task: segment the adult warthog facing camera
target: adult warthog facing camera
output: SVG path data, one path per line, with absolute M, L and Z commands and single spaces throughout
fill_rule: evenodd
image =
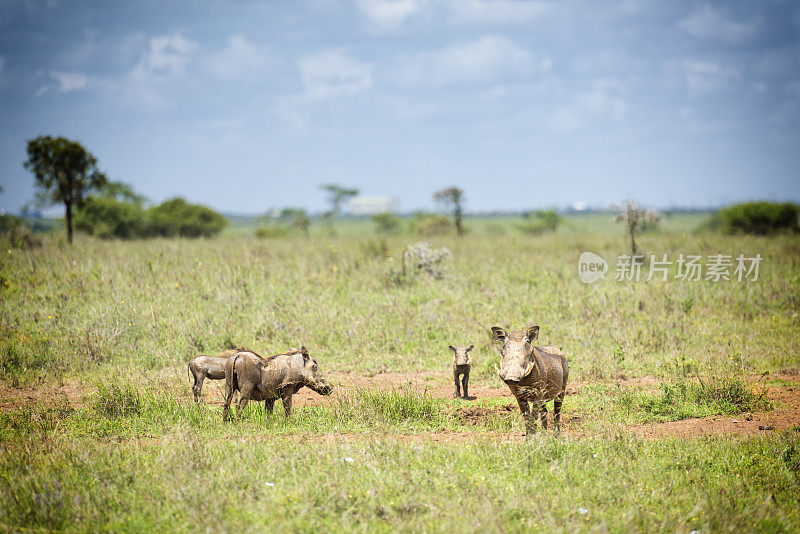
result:
M 237 410 L 238 417 L 249 401 L 265 401 L 265 408 L 272 414 L 275 401 L 280 398 L 283 402 L 286 418 L 290 415 L 293 395 L 305 386 L 322 395 L 330 395 L 333 389 L 326 381 L 315 359 L 311 357 L 305 346 L 300 349 L 264 358 L 250 351 L 239 352 L 229 357 L 225 365 L 225 403 L 223 411 L 223 419 L 228 420 L 230 416 L 230 405 L 235 392 L 240 391 L 240 397 Z
M 546 402 L 554 399 L 554 422 L 556 433 L 560 432 L 560 415 L 568 377 L 568 366 L 566 356 L 555 346 L 533 347 L 532 342 L 538 338 L 539 326 L 531 326 L 525 331 L 520 330 L 509 332 L 495 326 L 490 329 L 494 339 L 502 344 L 501 349 L 502 358 L 500 367 L 497 371 L 499 376 L 507 385 L 516 399 L 526 424 L 526 434 L 534 433 L 536 416 L 540 414 L 542 426 L 547 430 L 547 413 Z

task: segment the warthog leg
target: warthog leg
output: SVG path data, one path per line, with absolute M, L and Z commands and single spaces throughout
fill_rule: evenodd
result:
M 264 406 L 269 415 L 272 415 L 274 407 L 274 404 L 277 399 L 267 399 Z
M 547 417 L 547 407 L 546 402 L 542 402 L 539 406 L 539 410 L 541 423 L 544 430 L 546 430 L 548 426 Z
M 530 408 L 528 402 L 529 401 L 517 399 L 522 415 L 523 419 L 525 423 L 526 431 L 526 437 L 534 433 L 535 433 L 535 421 L 534 416 L 531 415 Z
M 247 407 L 253 388 L 246 386 L 240 390 L 240 397 L 237 408 L 237 417 L 240 421 L 243 410 Z
M 453 372 L 454 377 L 455 389 L 453 396 L 454 398 L 458 398 L 461 397 L 461 390 L 459 380 L 459 374 L 458 372 L 455 368 Z
M 205 373 L 199 373 L 194 376 L 194 380 L 193 391 L 196 402 L 202 402 L 202 396 L 201 396 L 203 384 L 205 376 Z
M 285 391 L 282 396 L 282 400 L 285 412 L 285 415 L 288 420 L 291 412 L 292 402 L 292 392 L 290 387 L 290 391 Z
M 554 402 L 554 421 L 555 433 L 558 434 L 560 433 L 560 418 L 562 405 L 565 394 L 563 390 L 556 398 Z
M 463 397 L 464 399 L 468 399 L 468 388 L 469 374 L 469 370 L 466 371 L 466 372 L 462 374 L 462 381 Z

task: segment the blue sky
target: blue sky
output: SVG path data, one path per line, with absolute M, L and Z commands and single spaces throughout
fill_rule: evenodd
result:
M 453 184 L 464 188 L 468 211 L 530 209 L 582 201 L 600 207 L 629 196 L 655 207 L 717 205 L 754 198 L 800 201 L 800 2 L 733 2 L 453 0 L 242 0 L 219 2 L 0 0 L 0 201 L 0 210 L 15 212 L 33 197 L 33 176 L 22 167 L 27 139 L 46 133 L 77 139 L 98 157 L 102 170 L 156 202 L 178 195 L 225 212 L 260 213 L 275 206 L 299 206 L 316 212 L 326 208 L 322 182 L 358 187 L 365 196 L 394 196 L 404 211 L 433 207 L 432 192 Z

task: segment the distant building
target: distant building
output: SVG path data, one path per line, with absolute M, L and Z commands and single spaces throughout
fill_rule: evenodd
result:
M 386 212 L 393 213 L 399 211 L 399 203 L 394 198 L 386 196 L 382 197 L 375 197 L 359 196 L 351 199 L 346 210 L 353 215 L 373 215 Z
M 579 212 L 586 211 L 588 207 L 588 203 L 581 201 L 577 201 L 572 203 L 571 207 L 572 211 Z

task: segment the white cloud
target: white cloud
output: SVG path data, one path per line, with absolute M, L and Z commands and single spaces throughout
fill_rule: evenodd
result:
M 354 0 L 358 11 L 370 22 L 380 28 L 385 29 L 395 29 L 402 25 L 406 19 L 418 13 L 427 6 L 430 0 Z
M 373 64 L 355 58 L 342 48 L 324 50 L 302 57 L 297 63 L 304 91 L 299 94 L 278 98 L 276 102 L 276 111 L 294 130 L 301 131 L 306 127 L 307 117 L 314 103 L 324 99 L 348 97 L 368 91 L 373 85 Z
M 550 125 L 554 130 L 564 133 L 572 132 L 585 127 L 589 121 L 620 121 L 626 116 L 628 106 L 623 94 L 625 90 L 624 85 L 615 79 L 598 79 L 593 81 L 587 90 L 580 91 L 573 96 L 567 104 L 557 108 L 550 117 Z
M 691 35 L 698 38 L 720 40 L 732 43 L 740 42 L 749 38 L 754 35 L 760 23 L 759 18 L 747 23 L 737 22 L 730 17 L 726 11 L 718 9 L 706 4 L 703 4 L 695 7 L 693 12 L 679 23 L 679 27 Z
M 719 92 L 728 88 L 732 85 L 739 82 L 741 78 L 739 71 L 733 68 L 723 66 L 717 63 L 692 60 L 685 60 L 681 65 L 683 77 L 687 88 L 690 94 L 695 96 Z
M 541 16 L 549 10 L 549 4 L 545 2 L 536 0 L 448 0 L 448 6 L 457 22 L 484 24 L 508 24 L 529 22 Z
M 373 83 L 372 71 L 373 65 L 353 57 L 342 49 L 328 49 L 301 58 L 298 62 L 301 78 L 305 91 L 303 97 L 308 100 L 317 100 L 325 98 L 352 95 L 369 89 Z
M 506 36 L 486 35 L 475 41 L 458 43 L 442 49 L 423 52 L 412 56 L 400 57 L 395 75 L 400 83 L 415 85 L 429 85 L 438 86 L 456 83 L 469 83 L 495 81 L 499 78 L 529 74 L 535 71 L 540 72 L 548 69 L 551 63 L 548 59 L 536 63 L 528 51 L 515 45 Z
M 132 78 L 144 81 L 152 78 L 161 77 L 179 76 L 185 74 L 186 66 L 191 56 L 197 50 L 197 43 L 186 38 L 180 33 L 176 32 L 171 35 L 156 36 L 150 39 L 147 49 L 139 62 L 130 74 Z
M 263 69 L 266 63 L 267 56 L 264 50 L 251 43 L 244 37 L 240 35 L 234 35 L 229 38 L 227 47 L 209 58 L 209 67 L 214 74 L 221 78 L 232 78 L 251 77 L 255 71 Z
M 60 92 L 67 92 L 79 90 L 85 88 L 87 84 L 87 76 L 81 73 L 75 72 L 71 72 L 51 71 L 50 76 L 58 82 Z

